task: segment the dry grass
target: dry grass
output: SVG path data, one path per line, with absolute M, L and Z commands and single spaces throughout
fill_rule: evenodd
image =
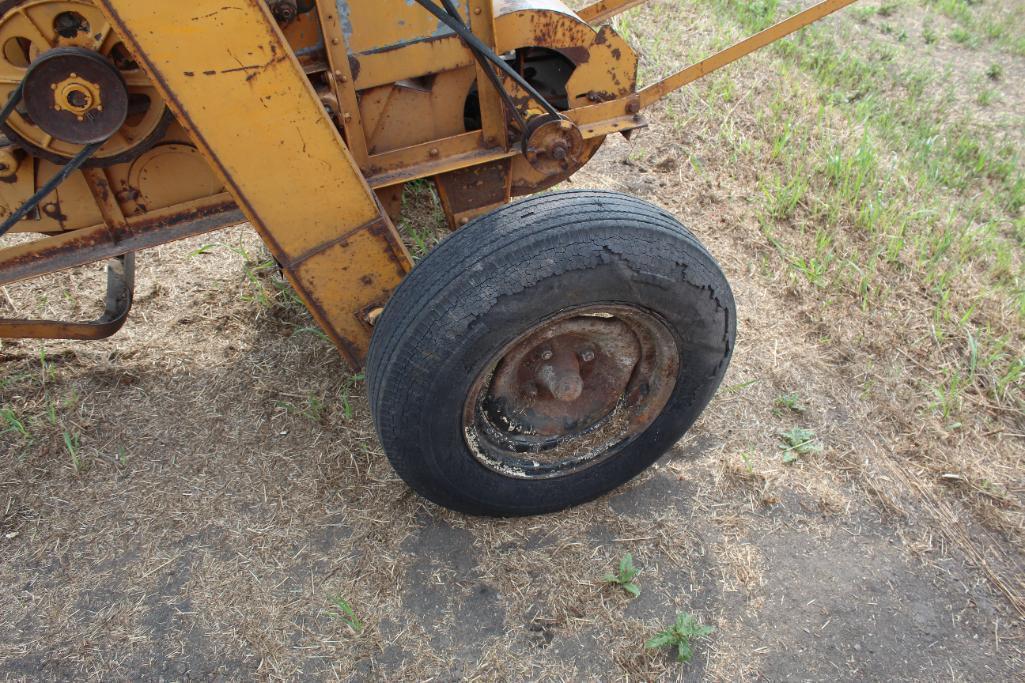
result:
M 422 502 L 401 484 L 379 450 L 361 388 L 268 264 L 253 233 L 240 227 L 141 254 L 136 315 L 117 338 L 96 344 L 5 342 L 0 348 L 0 409 L 11 411 L 0 436 L 0 559 L 0 669 L 7 678 L 293 678 L 489 680 L 641 680 L 783 678 L 1009 679 L 1021 676 L 1025 477 L 1020 379 L 1000 383 L 1024 346 L 1014 297 L 1021 280 L 1021 208 L 1011 214 L 1007 175 L 968 172 L 940 153 L 921 162 L 912 125 L 935 125 L 937 150 L 965 116 L 978 143 L 951 149 L 997 155 L 985 142 L 1002 136 L 1019 151 L 1025 62 L 1012 37 L 986 30 L 1008 2 L 959 8 L 958 2 L 866 4 L 873 12 L 847 13 L 789 48 L 760 54 L 670 100 L 652 114 L 652 128 L 630 143 L 613 138 L 573 183 L 632 192 L 667 207 L 699 234 L 730 276 L 740 306 L 738 350 L 722 392 L 693 431 L 657 467 L 606 499 L 558 515 L 522 520 L 467 519 Z M 643 49 L 647 77 L 701 54 L 758 19 L 758 3 L 659 3 L 627 14 L 618 27 Z M 88 314 L 100 283 L 65 274 L 8 289 L 0 297 L 0 314 Z M 717 628 L 688 666 L 643 648 L 642 642 L 685 610 Z M 845 78 L 808 65 L 834 33 L 876 79 L 859 95 Z M 405 228 L 414 251 L 443 234 L 430 194 L 418 188 Z M 642 595 L 634 601 L 599 580 L 627 550 L 636 558 Z M 784 464 L 779 434 L 796 426 L 813 430 L 824 450 Z M 846 191 L 830 158 L 865 164 L 875 183 Z M 920 110 L 893 109 L 915 81 L 900 66 L 934 75 L 916 95 Z M 350 603 L 363 627 L 354 630 L 334 603 Z M 976 46 L 947 38 L 956 26 L 970 27 Z M 869 222 L 863 210 L 881 196 L 888 208 Z M 964 66 L 952 80 L 941 76 L 952 57 Z M 779 406 L 779 398 L 798 395 L 802 411 Z M 898 233 L 905 243 L 892 259 L 884 258 Z M 998 61 L 1004 76 L 992 81 L 983 71 Z M 807 181 L 793 201 L 787 182 Z M 930 173 L 962 169 L 941 183 Z M 982 89 L 995 90 L 990 104 L 979 104 Z

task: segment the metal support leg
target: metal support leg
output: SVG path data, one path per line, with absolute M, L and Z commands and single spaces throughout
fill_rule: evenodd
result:
M 353 366 L 359 366 L 366 352 L 372 329 L 365 312 L 383 304 L 413 264 L 400 238 L 359 171 L 335 127 L 262 0 L 237 0 L 226 6 L 223 0 L 191 0 L 187 2 L 140 2 L 136 0 L 96 0 L 123 41 L 157 85 L 163 97 L 217 171 L 314 316 Z

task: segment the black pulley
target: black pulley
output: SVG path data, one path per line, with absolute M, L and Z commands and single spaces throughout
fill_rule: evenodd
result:
M 47 51 L 32 63 L 23 81 L 22 95 L 26 114 L 33 123 L 45 132 L 60 140 L 75 144 L 88 145 L 106 141 L 124 125 L 128 113 L 129 93 L 123 78 L 117 68 L 98 53 L 75 47 L 64 47 Z

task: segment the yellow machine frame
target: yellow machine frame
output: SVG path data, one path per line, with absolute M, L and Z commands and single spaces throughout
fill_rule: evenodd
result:
M 376 317 L 413 263 L 392 221 L 401 209 L 402 184 L 420 178 L 433 178 L 452 229 L 521 195 L 545 189 L 578 171 L 609 133 L 627 133 L 646 124 L 640 112 L 667 94 L 855 1 L 827 0 L 642 90 L 636 86 L 636 55 L 609 26 L 595 27 L 642 0 L 602 0 L 576 13 L 554 0 L 468 0 L 460 6 L 477 38 L 500 55 L 535 46 L 551 50 L 573 63 L 562 121 L 531 136 L 530 145 L 512 142 L 511 123 L 501 96 L 470 49 L 455 33 L 437 30 L 437 21 L 419 6 L 399 0 L 317 0 L 313 13 L 282 27 L 265 0 L 164 2 L 132 0 L 69 0 L 102 10 L 111 40 L 119 39 L 142 69 L 139 87 L 152 88 L 175 116 L 168 144 L 136 174 L 156 173 L 162 162 L 177 170 L 165 183 L 181 183 L 184 146 L 194 146 L 214 172 L 191 197 L 163 206 L 145 206 L 131 186 L 131 171 L 117 166 L 86 168 L 69 181 L 56 206 L 86 206 L 72 218 L 41 210 L 16 229 L 46 234 L 40 239 L 0 250 L 0 285 L 121 255 L 247 220 L 254 226 L 315 318 L 354 367 L 363 363 Z M 0 336 L 98 338 L 116 331 L 127 311 L 122 300 L 102 326 L 85 326 L 38 321 L 0 321 Z M 0 151 L 0 170 L 15 167 L 11 182 L 0 188 L 0 199 L 11 208 L 34 191 L 54 166 L 45 162 L 30 164 Z M 451 96 L 474 87 L 479 101 L 480 129 L 462 130 L 463 99 Z M 528 117 L 542 113 L 517 84 L 503 77 L 502 85 Z

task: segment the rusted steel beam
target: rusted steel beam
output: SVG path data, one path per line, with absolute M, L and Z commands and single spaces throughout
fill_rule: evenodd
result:
M 725 66 L 830 14 L 851 4 L 857 0 L 825 0 L 723 50 L 708 58 L 688 67 L 665 79 L 644 89 L 639 93 L 641 107 L 647 107 L 676 90 Z
M 6 284 L 80 266 L 173 241 L 201 234 L 244 221 L 244 217 L 233 203 L 229 202 L 166 216 L 156 222 L 136 221 L 125 230 L 112 230 L 102 225 L 44 238 L 0 250 L 0 285 Z

